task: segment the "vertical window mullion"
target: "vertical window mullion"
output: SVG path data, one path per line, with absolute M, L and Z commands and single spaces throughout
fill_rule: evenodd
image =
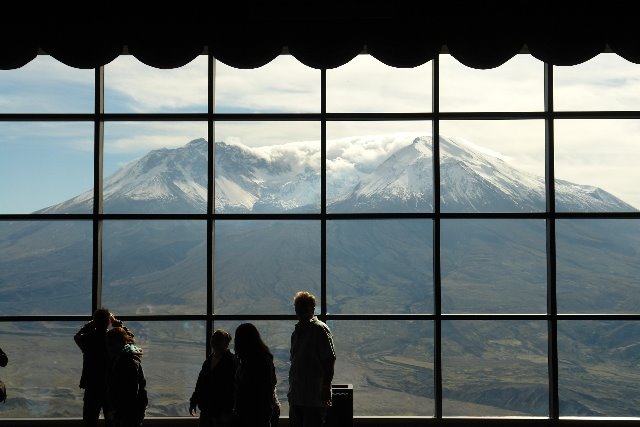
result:
M 103 169 L 104 147 L 104 123 L 103 119 L 104 109 L 104 67 L 101 66 L 95 69 L 94 88 L 94 166 L 93 170 L 94 174 L 93 187 L 94 190 L 93 217 L 92 221 L 93 225 L 92 242 L 93 246 L 92 263 L 92 313 L 102 305 L 101 299 L 102 287 L 102 224 L 103 202 Z
M 434 368 L 434 385 L 435 419 L 442 419 L 442 376 L 441 353 L 441 332 L 442 328 L 441 311 L 441 279 L 440 256 L 440 179 L 439 156 L 439 55 L 433 59 L 432 72 L 432 109 L 433 113 L 432 130 L 433 200 L 433 211 L 434 215 L 433 224 L 433 282 L 434 314 L 434 341 L 433 346 Z
M 327 241 L 326 230 L 326 161 L 327 135 L 326 128 L 327 124 L 326 119 L 326 99 L 327 95 L 326 68 L 321 69 L 321 121 L 320 126 L 321 136 L 321 194 L 320 198 L 321 226 L 321 313 L 322 320 L 326 322 L 327 306 L 327 302 L 326 273 L 327 269 L 326 262 Z
M 214 261 L 215 247 L 215 222 L 212 215 L 215 214 L 215 124 L 214 120 L 215 108 L 215 90 L 216 68 L 215 59 L 211 53 L 208 53 L 208 118 L 207 122 L 208 130 L 208 157 L 207 166 L 208 170 L 207 193 L 207 273 L 206 294 L 207 298 L 206 315 L 206 346 L 205 351 L 207 356 L 211 347 L 211 338 L 213 330 L 213 314 L 215 309 L 214 292 L 214 277 L 215 265 Z
M 545 175 L 546 197 L 546 211 L 547 215 L 546 222 L 547 270 L 547 313 L 549 317 L 548 324 L 548 365 L 549 387 L 549 415 L 551 419 L 557 420 L 559 416 L 558 373 L 557 324 L 556 270 L 555 200 L 554 147 L 554 119 L 553 96 L 553 66 L 545 62 L 544 69 L 544 85 L 545 129 Z

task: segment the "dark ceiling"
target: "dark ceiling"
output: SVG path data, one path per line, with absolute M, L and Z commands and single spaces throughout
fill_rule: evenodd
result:
M 0 69 L 18 68 L 28 63 L 39 53 L 49 54 L 65 64 L 79 68 L 94 68 L 108 63 L 120 54 L 129 53 L 148 65 L 159 68 L 174 68 L 184 65 L 201 53 L 211 53 L 220 61 L 236 68 L 255 68 L 264 65 L 283 52 L 288 52 L 306 65 L 316 68 L 334 68 L 346 63 L 359 53 L 367 52 L 382 62 L 395 67 L 415 67 L 428 61 L 442 51 L 447 51 L 463 64 L 480 69 L 497 67 L 519 52 L 527 51 L 540 60 L 555 65 L 574 65 L 585 61 L 604 51 L 612 51 L 632 62 L 640 63 L 640 36 L 635 3 L 631 1 L 592 2 L 568 0 L 544 1 L 408 1 L 356 0 L 330 1 L 243 1 L 127 3 L 107 2 L 103 4 L 50 2 L 42 4 L 30 2 L 18 3 L 6 9 L 0 29 Z

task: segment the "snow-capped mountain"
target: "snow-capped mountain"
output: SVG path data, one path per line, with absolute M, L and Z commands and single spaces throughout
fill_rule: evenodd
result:
M 368 220 L 330 221 L 326 224 L 326 265 L 327 307 L 328 313 L 426 313 L 433 307 L 433 253 L 439 251 L 443 313 L 538 313 L 547 310 L 547 252 L 544 220 L 443 219 L 439 247 L 433 247 L 433 225 L 431 220 Z M 220 314 L 259 314 L 290 313 L 291 296 L 302 287 L 321 289 L 322 248 L 321 227 L 319 221 L 217 221 L 214 228 L 215 246 L 209 253 L 206 221 L 122 221 L 104 221 L 101 258 L 101 302 L 121 314 L 201 314 L 206 310 L 208 262 L 213 255 L 214 311 Z M 89 313 L 92 293 L 92 223 L 85 221 L 0 221 L 0 310 L 7 315 Z M 432 210 L 432 138 L 405 134 L 346 138 L 327 142 L 327 195 L 329 212 L 395 212 Z M 556 228 L 556 278 L 559 313 L 634 313 L 640 305 L 638 250 L 640 243 L 640 224 L 635 220 L 560 220 Z M 298 143 L 258 148 L 219 142 L 215 143 L 216 212 L 319 212 L 320 188 L 320 144 Z M 507 403 L 487 400 L 487 383 L 462 382 L 446 386 L 461 401 L 494 407 L 516 416 L 519 407 L 531 404 L 536 414 L 547 414 L 548 391 L 528 373 L 546 371 L 546 347 L 534 322 L 446 322 L 447 358 L 472 367 L 494 348 L 500 361 L 487 378 L 505 378 L 493 387 Z M 107 213 L 149 212 L 204 213 L 206 205 L 208 142 L 199 138 L 179 148 L 156 150 L 122 168 L 104 181 L 104 206 Z M 544 210 L 545 179 L 522 171 L 455 138 L 440 138 L 441 205 L 444 212 L 523 212 Z M 632 366 L 637 357 L 630 334 L 615 331 L 607 321 L 584 327 L 583 322 L 563 322 L 563 348 L 579 348 L 587 341 L 588 352 L 577 352 L 576 375 L 569 375 L 564 402 L 580 414 L 600 415 L 608 411 L 580 390 L 596 388 L 607 390 L 609 378 L 585 377 L 584 372 L 599 372 L 605 361 L 613 366 Z M 380 349 L 380 322 L 336 322 L 337 336 L 357 338 L 342 341 L 341 353 L 346 371 L 363 372 L 362 386 L 404 391 L 407 397 L 426 395 L 425 369 L 392 371 L 388 377 L 380 376 L 392 360 L 383 358 L 380 365 L 372 364 L 371 349 Z M 599 188 L 557 181 L 555 187 L 559 211 L 636 211 L 632 207 Z M 418 336 L 425 336 L 425 322 L 401 322 L 403 326 L 390 325 L 389 354 L 414 354 Z M 86 212 L 94 193 L 89 191 L 43 212 Z M 144 332 L 159 342 L 175 335 L 176 322 L 148 322 L 152 328 Z M 621 411 L 638 411 L 632 399 L 621 404 Z M 634 382 L 619 391 L 628 395 L 638 394 Z M 288 351 L 277 347 L 276 359 L 286 361 Z M 536 357 L 522 358 L 522 349 L 533 349 Z M 506 344 L 504 337 L 517 337 L 518 345 Z M 502 360 L 517 360 L 517 365 L 503 366 Z
M 433 210 L 432 138 L 428 136 L 404 136 L 354 137 L 327 143 L 327 199 L 330 212 L 384 211 L 397 212 Z M 215 146 L 215 202 L 216 212 L 318 212 L 320 200 L 320 144 L 296 143 L 256 148 L 217 142 Z M 207 190 L 207 141 L 198 138 L 179 148 L 155 150 L 122 168 L 104 181 L 104 204 L 106 212 L 202 213 L 206 210 Z M 514 168 L 501 159 L 478 151 L 454 138 L 440 137 L 441 210 L 445 212 L 520 212 L 543 211 L 545 207 L 545 187 L 544 178 Z M 555 185 L 557 209 L 561 211 L 636 211 L 633 207 L 600 188 L 558 180 Z M 92 204 L 93 190 L 39 212 L 70 212 L 78 205 Z

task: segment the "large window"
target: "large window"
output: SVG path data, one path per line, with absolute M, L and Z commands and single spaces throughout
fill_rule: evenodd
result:
M 83 358 L 72 337 L 97 306 L 106 306 L 128 323 L 141 344 L 150 397 L 149 416 L 188 416 L 188 403 L 213 330 L 222 327 L 233 333 L 240 322 L 254 322 L 274 354 L 283 414 L 287 414 L 289 339 L 295 323 L 292 306 L 294 292 L 307 289 L 318 297 L 317 313 L 333 330 L 337 355 L 334 383 L 354 385 L 354 416 L 473 417 L 640 417 L 637 360 L 640 355 L 640 221 L 640 168 L 640 96 L 636 66 L 612 54 L 603 54 L 577 67 L 552 67 L 522 53 L 494 70 L 471 70 L 444 53 L 430 63 L 411 69 L 394 69 L 364 54 L 333 70 L 312 70 L 286 54 L 255 70 L 239 70 L 202 55 L 180 69 L 154 69 L 125 54 L 96 71 L 72 69 L 44 55 L 19 70 L 0 72 L 0 345 L 11 361 L 0 373 L 11 392 L 1 417 L 81 417 L 82 394 L 78 386 Z

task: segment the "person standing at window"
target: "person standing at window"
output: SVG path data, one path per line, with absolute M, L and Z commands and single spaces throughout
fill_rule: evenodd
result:
M 84 427 L 96 427 L 101 409 L 105 418 L 105 426 L 109 427 L 113 425 L 107 414 L 106 401 L 106 378 L 108 366 L 108 356 L 106 342 L 106 334 L 109 326 L 125 328 L 120 320 L 116 319 L 107 308 L 100 308 L 93 313 L 92 320 L 85 324 L 74 336 L 74 340 L 83 354 L 83 365 L 79 388 L 84 389 L 83 414 Z
M 189 412 L 192 416 L 196 415 L 197 407 L 200 411 L 199 427 L 231 427 L 233 418 L 234 394 L 235 364 L 234 357 L 228 346 L 232 339 L 230 334 L 224 330 L 218 329 L 212 334 L 212 352 L 205 360 L 198 376 L 195 389 L 190 400 Z
M 240 427 L 269 427 L 275 408 L 276 403 L 274 391 L 276 384 L 276 377 L 273 356 L 268 347 L 262 340 L 257 328 L 252 323 L 245 323 L 238 326 L 235 332 L 235 352 L 237 360 L 237 367 L 235 376 L 234 397 L 235 404 L 234 408 L 235 426 Z
M 331 384 L 333 379 L 336 356 L 331 332 L 328 326 L 317 318 L 314 314 L 316 303 L 315 296 L 305 291 L 296 292 L 294 300 L 295 311 L 298 321 L 291 336 L 289 383 L 288 399 L 290 408 L 289 417 L 291 427 L 316 427 L 324 425 L 327 408 L 331 406 Z
M 146 381 L 142 367 L 141 359 L 143 351 L 140 347 L 136 346 L 133 334 L 121 327 L 117 327 L 107 331 L 106 338 L 110 364 L 107 380 L 107 396 L 108 404 L 115 427 L 138 427 L 142 425 L 148 403 L 146 387 Z
M 0 348 L 0 367 L 5 367 L 8 363 L 8 358 L 6 354 Z M 2 402 L 6 401 L 6 389 L 4 384 L 0 379 L 0 402 Z

